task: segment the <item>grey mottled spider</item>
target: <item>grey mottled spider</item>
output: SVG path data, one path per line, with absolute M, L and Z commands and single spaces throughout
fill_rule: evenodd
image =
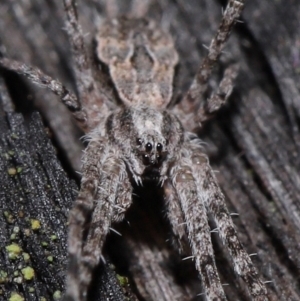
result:
M 38 84 L 46 87 L 58 95 L 77 120 L 79 126 L 85 131 L 89 144 L 83 156 L 81 188 L 76 202 L 70 214 L 68 247 L 70 263 L 67 278 L 66 300 L 81 301 L 85 300 L 93 269 L 99 264 L 105 239 L 113 222 L 122 220 L 126 211 L 131 204 L 132 192 L 131 181 L 142 184 L 144 178 L 149 177 L 157 181 L 164 187 L 167 212 L 174 233 L 179 242 L 187 236 L 189 241 L 196 268 L 200 275 L 208 300 L 227 300 L 219 278 L 215 263 L 207 212 L 212 215 L 216 223 L 221 240 L 227 247 L 232 258 L 235 270 L 245 281 L 253 300 L 268 300 L 266 288 L 260 279 L 248 255 L 240 243 L 221 191 L 205 154 L 203 154 L 199 139 L 191 132 L 223 105 L 231 93 L 237 70 L 236 66 L 231 66 L 226 70 L 217 92 L 208 99 L 203 97 L 213 66 L 220 55 L 236 19 L 240 16 L 244 0 L 229 0 L 217 33 L 209 46 L 208 53 L 201 64 L 189 90 L 179 104 L 170 104 L 174 71 L 178 58 L 171 36 L 158 27 L 155 22 L 145 18 L 132 18 L 120 17 L 107 20 L 98 31 L 96 38 L 98 59 L 108 66 L 110 76 L 117 92 L 119 103 L 106 103 L 101 96 L 101 84 L 94 80 L 91 63 L 85 49 L 82 32 L 77 19 L 75 0 L 63 0 L 67 17 L 67 28 L 73 52 L 79 99 L 59 82 L 45 75 L 39 70 L 5 58 L 0 59 L 1 66 L 24 75 Z M 90 216 L 91 220 L 86 238 L 83 234 Z

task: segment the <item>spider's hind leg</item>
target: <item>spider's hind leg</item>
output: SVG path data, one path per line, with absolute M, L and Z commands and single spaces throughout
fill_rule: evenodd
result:
M 94 79 L 93 68 L 93 64 L 87 52 L 84 41 L 84 38 L 81 27 L 78 21 L 78 17 L 75 0 L 63 0 L 67 18 L 66 25 L 74 61 L 74 69 L 78 92 L 81 103 L 87 115 L 89 123 L 89 128 L 94 128 L 98 121 L 102 119 L 108 114 L 108 108 L 101 93 L 101 83 L 98 85 Z

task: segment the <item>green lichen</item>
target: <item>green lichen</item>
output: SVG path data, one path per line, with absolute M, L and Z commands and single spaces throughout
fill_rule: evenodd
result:
M 23 251 L 22 255 L 25 262 L 30 260 L 30 255 L 28 253 L 24 252 Z
M 9 301 L 24 301 L 24 297 L 19 294 L 15 292 L 12 292 L 8 300 Z
M 31 229 L 33 230 L 37 230 L 41 228 L 41 224 L 39 220 L 35 219 L 31 219 L 30 221 L 31 225 Z
M 61 291 L 58 290 L 54 292 L 53 297 L 54 300 L 57 300 L 61 299 L 62 296 Z
M 6 250 L 8 253 L 9 258 L 13 260 L 19 257 L 21 252 L 22 252 L 22 248 L 17 244 L 15 243 L 13 243 L 11 244 L 7 246 L 6 245 Z
M 35 288 L 33 287 L 28 287 L 28 292 L 30 293 L 34 293 L 35 292 Z
M 52 241 L 56 241 L 57 240 L 57 236 L 54 234 L 55 235 L 51 235 L 50 238 Z
M 47 260 L 50 262 L 53 262 L 53 258 L 54 259 L 52 255 L 48 255 L 50 256 L 47 256 Z
M 128 278 L 117 274 L 117 278 L 120 284 L 120 285 L 124 287 L 124 286 L 128 285 Z
M 34 278 L 35 272 L 34 274 L 34 269 L 32 267 L 28 266 L 24 268 L 21 271 L 25 280 L 31 280 Z
M 14 232 L 12 235 L 11 233 L 10 240 L 14 240 L 18 237 L 17 236 Z
M 0 270 L 0 284 L 6 283 L 8 280 L 7 275 L 8 277 L 8 273 L 6 271 L 2 270 Z
M 49 244 L 45 241 L 42 241 L 41 244 L 43 247 L 47 247 L 48 245 Z

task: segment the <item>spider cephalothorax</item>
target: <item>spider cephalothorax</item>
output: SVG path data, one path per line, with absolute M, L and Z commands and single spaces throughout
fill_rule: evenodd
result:
M 122 109 L 118 112 L 109 116 L 106 123 L 106 127 L 107 135 L 111 144 L 117 146 L 120 151 L 120 155 L 124 160 L 137 183 L 141 183 L 141 178 L 147 175 L 152 174 L 158 176 L 162 181 L 166 178 L 166 174 L 168 167 L 170 161 L 174 160 L 175 155 L 178 151 L 183 142 L 183 128 L 176 116 L 166 111 L 162 112 L 152 107 L 141 105 L 137 105 Z M 93 133 L 93 138 L 96 140 L 97 130 Z
M 174 69 L 178 59 L 172 38 L 153 21 L 143 18 L 117 18 L 106 20 L 98 31 L 96 38 L 98 59 L 106 64 L 118 98 L 113 104 L 106 103 L 100 92 L 102 82 L 96 83 L 93 74 L 94 70 L 85 51 L 83 36 L 77 18 L 75 0 L 64 0 L 67 19 L 67 27 L 75 62 L 74 68 L 78 87 L 79 99 L 59 82 L 45 75 L 39 70 L 8 59 L 0 59 L 0 65 L 25 75 L 33 81 L 50 89 L 57 94 L 74 115 L 79 125 L 86 133 L 89 143 L 82 159 L 82 173 L 81 188 L 73 209 L 70 213 L 68 247 L 70 264 L 67 276 L 66 299 L 74 301 L 86 300 L 88 286 L 91 282 L 93 269 L 98 265 L 102 257 L 102 248 L 112 222 L 121 221 L 132 202 L 132 178 L 138 185 L 148 178 L 158 180 L 163 187 L 167 214 L 175 236 L 180 241 L 189 241 L 196 268 L 201 278 L 208 300 L 227 300 L 219 278 L 215 263 L 207 214 L 212 216 L 217 227 L 221 240 L 228 248 L 236 273 L 243 278 L 253 299 L 257 301 L 268 300 L 266 288 L 258 276 L 249 256 L 240 243 L 222 193 L 197 136 L 191 132 L 223 105 L 231 93 L 236 72 L 236 66 L 230 66 L 226 69 L 218 90 L 207 99 L 203 97 L 214 64 L 219 57 L 233 25 L 241 13 L 243 6 L 243 0 L 229 0 L 217 33 L 208 49 L 208 54 L 204 59 L 185 97 L 177 104 L 170 102 L 172 96 Z

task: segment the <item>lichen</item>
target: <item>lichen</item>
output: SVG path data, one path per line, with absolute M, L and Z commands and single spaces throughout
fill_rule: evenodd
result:
M 8 253 L 9 258 L 14 260 L 14 259 L 18 258 L 21 252 L 22 252 L 22 248 L 17 244 L 15 243 L 13 243 L 11 244 L 7 246 L 6 245 L 6 250 Z
M 31 225 L 31 229 L 33 230 L 37 230 L 41 228 L 41 224 L 39 220 L 35 219 L 31 219 L 30 221 Z
M 12 292 L 8 300 L 9 301 L 24 301 L 24 297 L 19 294 L 15 292 Z
M 35 272 L 34 274 L 34 269 L 32 267 L 28 266 L 24 268 L 21 271 L 23 275 L 25 280 L 32 280 L 34 278 Z
M 61 291 L 58 290 L 54 292 L 53 297 L 54 300 L 58 300 L 61 299 L 62 293 L 61 295 Z
M 13 176 L 17 174 L 17 169 L 14 167 L 10 167 L 12 168 L 8 168 L 8 174 L 11 176 Z

